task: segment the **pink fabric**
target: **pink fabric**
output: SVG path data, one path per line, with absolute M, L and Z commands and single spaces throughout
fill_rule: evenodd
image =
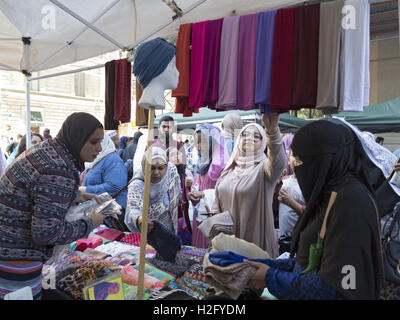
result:
M 220 44 L 223 19 L 218 19 L 216 20 L 212 20 L 208 22 L 206 38 L 205 52 L 204 77 L 204 95 L 203 100 L 206 105 L 211 109 L 215 109 L 215 105 L 218 99 L 219 73 L 220 51 Z
M 100 231 L 96 234 L 111 241 L 120 241 L 125 235 L 126 234 L 122 232 L 114 229 L 105 229 Z
M 257 29 L 258 14 L 253 14 L 249 15 L 245 15 L 240 17 L 239 31 L 237 67 L 237 107 L 241 110 L 250 110 L 256 108 L 254 101 L 255 83 L 256 51 Z
M 192 37 L 191 60 L 190 86 L 189 95 L 189 108 L 200 108 L 206 106 L 203 99 L 204 85 L 205 56 L 205 44 L 207 29 L 208 21 L 202 21 L 204 22 L 192 23 Z
M 98 237 L 92 236 L 90 236 L 87 238 L 88 240 L 92 245 L 90 248 L 97 248 L 95 247 L 99 246 L 103 244 L 103 239 L 102 239 Z
M 217 110 L 225 110 L 236 109 L 237 101 L 237 66 L 238 48 L 239 26 L 239 16 L 224 18 L 221 34 L 220 54 L 219 75 L 219 88 L 218 101 L 216 107 Z

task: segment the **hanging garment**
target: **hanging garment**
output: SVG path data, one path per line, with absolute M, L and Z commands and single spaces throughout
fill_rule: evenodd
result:
M 142 87 L 141 86 L 137 80 L 136 81 L 136 111 L 135 115 L 136 119 L 135 123 L 137 127 L 138 126 L 148 125 L 148 120 L 149 110 L 143 108 L 139 106 L 139 101 L 142 95 L 143 91 Z
M 105 64 L 105 104 L 104 127 L 105 130 L 118 130 L 119 121 L 114 120 L 114 107 L 115 85 L 115 60 L 111 60 Z
M 354 111 L 363 112 L 363 107 L 369 104 L 369 18 L 370 7 L 368 2 L 363 0 L 346 0 L 344 8 L 345 15 L 342 20 L 342 48 L 340 60 L 340 100 L 339 111 L 346 111 L 344 112 Z
M 341 11 L 344 4 L 344 0 L 320 3 L 320 19 L 319 42 L 318 67 L 318 77 L 317 96 L 316 109 L 331 110 L 336 114 L 339 103 L 339 64 L 340 50 L 341 28 L 342 15 Z
M 293 69 L 294 41 L 294 20 L 295 8 L 289 8 L 287 9 L 281 9 L 277 11 L 275 21 L 273 57 L 272 63 L 271 80 L 271 106 L 273 106 L 273 110 L 279 112 L 285 112 L 289 110 Z
M 204 91 L 203 100 L 206 105 L 211 109 L 215 109 L 215 106 L 218 99 L 219 75 L 220 51 L 221 32 L 222 30 L 223 19 L 219 19 L 215 20 L 208 21 L 207 29 L 205 46 L 204 79 Z
M 274 34 L 276 10 L 273 11 L 261 12 L 258 17 L 256 54 L 256 78 L 254 100 L 255 98 L 255 104 L 259 104 L 261 113 L 272 113 L 270 106 L 271 74 Z
M 318 73 L 319 28 L 320 3 L 310 5 L 297 7 L 295 11 L 294 25 L 295 35 L 295 42 L 293 66 L 292 87 L 290 103 L 291 109 L 310 108 L 315 108 L 317 95 Z
M 217 110 L 227 110 L 236 109 L 237 101 L 237 64 L 238 50 L 239 28 L 239 16 L 224 18 L 222 29 L 221 38 L 219 74 L 219 86 L 218 101 L 216 107 Z
M 193 112 L 199 111 L 189 108 L 189 101 L 190 75 L 190 66 L 191 60 L 190 49 L 192 34 L 192 23 L 182 24 L 179 28 L 176 44 L 177 49 L 176 58 L 176 66 L 179 73 L 179 80 L 177 88 L 174 90 L 172 90 L 172 97 L 176 97 L 175 113 L 183 114 L 184 117 L 188 117 L 192 116 Z
M 126 59 L 115 60 L 115 84 L 114 107 L 114 120 L 121 121 L 121 123 L 125 123 L 130 122 L 131 112 L 131 63 Z
M 254 101 L 256 61 L 256 50 L 257 30 L 258 14 L 240 16 L 239 25 L 238 56 L 237 88 L 237 107 L 241 110 L 250 110 L 256 108 Z
M 190 78 L 189 108 L 200 108 L 206 106 L 203 99 L 204 85 L 205 55 L 205 42 L 206 38 L 207 28 L 208 21 L 202 21 L 204 22 L 192 23 L 192 39 L 191 58 L 190 71 L 191 69 Z

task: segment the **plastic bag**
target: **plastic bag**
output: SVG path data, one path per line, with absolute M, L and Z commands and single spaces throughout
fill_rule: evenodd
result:
M 104 193 L 98 196 L 101 202 L 99 205 L 95 199 L 89 200 L 77 205 L 71 207 L 68 211 L 66 215 L 65 220 L 69 222 L 75 221 L 81 219 L 90 215 L 92 209 L 97 209 L 100 205 L 107 201 L 113 199 L 108 193 Z M 120 215 L 122 211 L 122 207 L 117 203 L 115 199 L 107 205 L 100 213 L 104 215 L 111 216 L 118 219 L 118 215 Z

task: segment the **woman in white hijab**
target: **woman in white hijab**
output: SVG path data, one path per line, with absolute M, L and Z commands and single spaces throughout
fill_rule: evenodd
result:
M 277 257 L 278 253 L 277 241 L 275 236 L 272 206 L 273 196 L 275 186 L 285 165 L 286 159 L 282 141 L 282 136 L 278 128 L 279 115 L 263 115 L 262 119 L 266 128 L 254 123 L 244 126 L 237 137 L 233 152 L 216 185 L 216 198 L 211 211 L 219 213 L 226 211 L 231 213 L 234 224 L 234 230 L 235 236 L 255 244 L 269 253 L 270 257 Z M 268 156 L 264 153 L 268 146 Z
M 179 199 L 181 196 L 181 189 L 180 178 L 176 166 L 168 161 L 166 152 L 160 148 L 156 147 L 152 147 L 151 174 L 149 204 L 149 216 L 148 233 L 152 230 L 153 225 L 152 220 L 156 220 L 161 223 L 175 234 L 177 233 Z M 131 232 L 136 233 L 140 233 L 142 214 L 144 186 L 144 178 L 146 155 L 144 155 L 141 162 L 142 168 L 131 181 L 128 188 L 128 193 L 127 208 L 125 218 L 125 223 Z

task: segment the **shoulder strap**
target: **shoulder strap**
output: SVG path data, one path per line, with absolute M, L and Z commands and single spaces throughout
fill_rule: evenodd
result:
M 326 231 L 327 218 L 328 218 L 330 211 L 335 201 L 337 194 L 335 191 L 332 191 L 327 208 L 324 218 L 324 219 L 320 232 L 320 238 L 323 239 L 324 239 Z

